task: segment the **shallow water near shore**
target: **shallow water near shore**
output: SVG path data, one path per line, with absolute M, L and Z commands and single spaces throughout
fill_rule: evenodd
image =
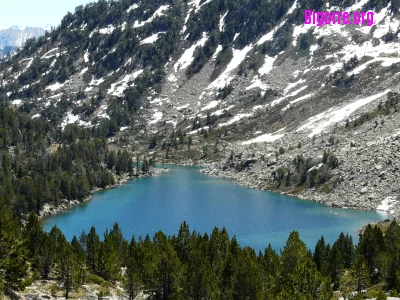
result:
M 290 232 L 294 230 L 298 231 L 302 239 L 312 251 L 318 239 L 324 234 L 325 242 L 333 243 L 342 231 L 353 236 L 353 241 L 358 242 L 357 230 L 369 222 L 390 218 L 389 214 L 372 211 L 359 211 L 329 207 L 313 202 L 265 191 L 254 190 L 236 185 L 230 180 L 211 177 L 200 173 L 198 167 L 168 166 L 172 171 L 153 177 L 133 179 L 120 186 L 95 193 L 90 201 L 74 207 L 64 214 L 51 216 L 42 219 L 42 225 L 47 232 L 55 225 L 61 229 L 69 241 L 75 236 L 79 237 L 83 230 L 87 233 L 94 225 L 101 239 L 106 228 L 111 228 L 117 221 L 125 237 L 129 242 L 133 234 L 137 237 L 149 234 L 152 238 L 154 233 L 161 230 L 168 235 L 177 234 L 181 223 L 186 220 L 191 231 L 210 234 L 215 226 L 220 228 L 226 227 L 230 237 L 236 236 L 241 246 L 249 246 L 261 251 L 270 243 L 275 250 L 283 248 Z

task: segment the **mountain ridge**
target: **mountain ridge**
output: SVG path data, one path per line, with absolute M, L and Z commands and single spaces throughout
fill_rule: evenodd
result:
M 8 27 L 0 28 L 0 52 L 1 56 L 5 56 L 10 53 L 12 53 L 18 48 L 23 46 L 26 40 L 33 38 L 37 38 L 43 35 L 47 31 L 51 31 L 51 25 L 47 25 L 44 27 L 40 27 L 20 26 L 15 25 Z
M 399 89 L 396 78 L 400 61 L 398 2 L 394 1 L 290 1 L 265 2 L 256 0 L 241 1 L 156 1 L 142 2 L 122 0 L 115 2 L 100 1 L 75 10 L 65 16 L 59 27 L 35 41 L 30 41 L 0 68 L 1 87 L 0 98 L 34 117 L 40 117 L 55 123 L 62 129 L 69 123 L 77 123 L 90 129 L 95 135 L 108 137 L 124 146 L 157 154 L 161 159 L 211 164 L 208 173 L 231 177 L 248 186 L 295 194 L 328 204 L 357 208 L 376 209 L 390 200 L 392 213 L 397 215 L 398 191 L 387 187 L 398 184 L 399 176 L 397 162 L 397 106 L 392 104 Z M 321 27 L 303 24 L 303 10 L 312 8 L 329 11 L 374 11 L 374 26 L 325 25 Z M 387 138 L 372 152 L 370 143 L 379 137 Z M 297 166 L 291 162 L 301 156 L 307 161 Z M 367 115 L 357 127 L 345 126 Z M 376 109 L 381 102 L 386 103 L 383 114 Z M 332 154 L 327 158 L 334 160 L 322 162 L 324 152 Z M 241 156 L 230 160 L 231 152 Z M 293 173 L 299 178 L 287 181 Z

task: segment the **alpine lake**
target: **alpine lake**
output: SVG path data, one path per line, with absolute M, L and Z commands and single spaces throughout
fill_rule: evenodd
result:
M 133 179 L 119 186 L 94 193 L 91 200 L 73 207 L 64 214 L 49 216 L 41 220 L 44 229 L 49 232 L 54 225 L 60 228 L 70 242 L 74 235 L 78 237 L 84 230 L 87 234 L 94 225 L 101 239 L 106 228 L 111 229 L 117 221 L 125 237 L 129 242 L 133 234 L 136 238 L 145 237 L 148 233 L 151 238 L 160 229 L 167 235 L 177 235 L 180 225 L 184 220 L 188 223 L 190 231 L 195 230 L 202 234 L 206 233 L 211 234 L 214 227 L 226 228 L 231 239 L 235 234 L 240 245 L 253 247 L 257 251 L 265 249 L 270 242 L 275 250 L 283 249 L 290 232 L 296 230 L 309 249 L 313 250 L 318 239 L 323 235 L 326 242 L 333 243 L 341 232 L 347 233 L 353 237 L 353 242 L 358 243 L 357 230 L 370 222 L 391 218 L 388 213 L 335 208 L 313 202 L 266 191 L 255 190 L 239 186 L 230 180 L 217 178 L 202 174 L 199 167 L 175 166 L 167 165 L 172 171 L 163 173 L 159 176 Z

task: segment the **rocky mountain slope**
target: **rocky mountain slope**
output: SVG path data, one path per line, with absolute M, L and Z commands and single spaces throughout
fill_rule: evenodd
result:
M 27 40 L 33 38 L 37 38 L 43 35 L 47 31 L 51 30 L 50 25 L 44 28 L 36 27 L 25 27 L 13 26 L 9 28 L 0 28 L 0 57 L 4 56 L 15 51 L 17 48 L 22 47 Z
M 389 210 L 398 215 L 399 167 L 397 163 L 399 130 L 397 102 L 399 63 L 399 5 L 397 1 L 350 0 L 318 1 L 268 1 L 183 0 L 153 1 L 120 0 L 111 2 L 103 1 L 77 8 L 74 14 L 66 15 L 58 28 L 35 41 L 30 41 L 12 58 L 0 62 L 0 102 L 17 106 L 35 118 L 40 117 L 56 123 L 63 129 L 68 123 L 78 123 L 90 129 L 95 134 L 136 149 L 149 149 L 163 158 L 174 158 L 178 161 L 193 159 L 203 164 L 214 162 L 206 172 L 237 179 L 239 183 L 258 188 L 270 189 L 335 205 L 358 208 Z M 304 9 L 320 11 L 374 12 L 373 25 L 324 25 L 304 24 Z

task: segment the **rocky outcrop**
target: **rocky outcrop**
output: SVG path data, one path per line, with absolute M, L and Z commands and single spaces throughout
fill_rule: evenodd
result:
M 313 160 L 313 164 L 317 166 L 321 161 L 324 151 L 334 154 L 338 158 L 339 166 L 331 171 L 330 183 L 336 181 L 331 190 L 327 191 L 321 187 L 311 188 L 296 191 L 296 196 L 300 198 L 309 199 L 328 205 L 357 209 L 378 210 L 388 211 L 395 216 L 400 216 L 400 201 L 399 197 L 400 185 L 400 120 L 398 111 L 390 114 L 379 116 L 354 128 L 348 129 L 341 123 L 339 127 L 331 128 L 315 138 L 309 138 L 302 134 L 289 133 L 279 140 L 273 143 L 258 143 L 247 145 L 239 143 L 232 144 L 227 150 L 227 154 L 233 152 L 242 154 L 240 159 L 235 158 L 235 163 L 253 160 L 253 156 L 257 157 L 257 162 L 249 164 L 240 171 L 234 168 L 227 167 L 228 155 L 223 162 L 210 164 L 203 172 L 210 175 L 235 179 L 238 184 L 257 189 L 268 189 L 291 194 L 295 190 L 293 186 L 284 191 L 274 188 L 272 172 L 280 168 L 293 168 L 292 163 L 293 159 L 299 155 Z M 281 146 L 285 149 L 285 153 L 275 156 Z M 334 140 L 334 144 L 329 143 L 328 140 Z M 301 144 L 300 149 L 295 145 Z

